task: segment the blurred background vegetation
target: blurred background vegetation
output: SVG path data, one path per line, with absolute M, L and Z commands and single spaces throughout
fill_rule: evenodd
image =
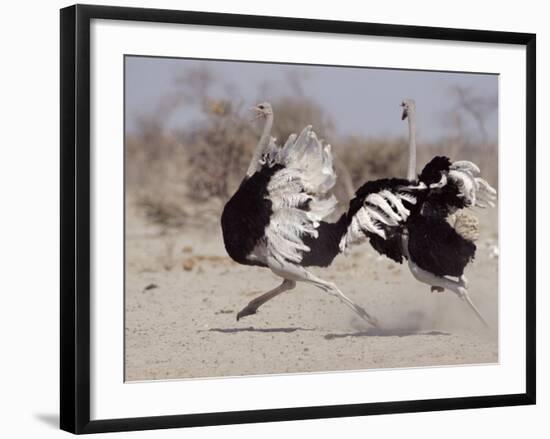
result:
M 338 179 L 335 192 L 343 210 L 358 187 L 368 180 L 386 177 L 404 177 L 406 172 L 407 152 L 406 124 L 401 121 L 402 135 L 379 135 L 370 137 L 360 133 L 341 133 L 333 116 L 315 98 L 303 92 L 308 76 L 289 73 L 283 80 L 285 87 L 275 94 L 265 91 L 274 84 L 263 83 L 256 91 L 256 102 L 240 97 L 230 78 L 217 76 L 205 63 L 186 69 L 175 77 L 168 93 L 161 96 L 137 114 L 125 115 L 132 118 L 132 128 L 126 131 L 125 146 L 127 202 L 149 221 L 166 229 L 188 225 L 215 226 L 224 204 L 236 189 L 243 177 L 263 127 L 261 122 L 252 123 L 251 106 L 266 99 L 261 96 L 269 95 L 275 114 L 273 134 L 283 144 L 289 134 L 299 131 L 310 123 L 318 135 L 332 145 Z M 471 88 L 458 84 L 444 90 L 449 109 L 434 122 L 444 134 L 433 140 L 418 142 L 418 170 L 435 155 L 446 155 L 455 160 L 464 159 L 472 160 L 480 166 L 486 179 L 496 188 L 498 177 L 498 159 L 497 140 L 491 135 L 488 120 L 497 110 L 498 96 L 481 95 Z M 194 114 L 193 122 L 174 126 L 168 122 L 183 107 Z M 396 101 L 395 118 L 398 125 L 400 112 Z M 418 108 L 419 118 L 423 108 Z

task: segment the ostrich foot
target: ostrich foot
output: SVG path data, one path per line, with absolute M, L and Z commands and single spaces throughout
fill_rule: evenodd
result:
M 260 306 L 282 293 L 292 289 L 296 286 L 296 282 L 292 280 L 284 279 L 282 283 L 277 287 L 252 300 L 237 314 L 236 319 L 238 321 L 242 318 L 249 315 L 255 314 Z
M 483 324 L 486 328 L 489 328 L 489 325 L 481 313 L 476 306 L 472 301 L 466 289 L 461 287 L 458 287 L 457 295 L 468 304 L 468 305 L 478 318 Z
M 358 316 L 365 320 L 368 323 L 375 328 L 379 329 L 380 328 L 380 324 L 377 318 L 370 314 L 363 308 L 356 304 L 352 304 L 352 308 Z
M 256 314 L 257 310 L 257 307 L 250 307 L 250 305 L 248 305 L 244 308 L 237 314 L 236 319 L 238 321 L 242 318 L 251 315 Z

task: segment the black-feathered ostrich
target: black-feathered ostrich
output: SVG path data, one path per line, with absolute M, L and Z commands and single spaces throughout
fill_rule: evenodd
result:
M 308 282 L 339 299 L 370 324 L 376 325 L 376 319 L 346 296 L 332 283 L 319 278 L 308 271 L 307 266 L 328 266 L 339 252 L 339 242 L 347 227 L 345 214 L 337 223 L 328 223 L 322 220 L 333 211 L 337 199 L 328 193 L 335 184 L 336 176 L 333 169 L 330 145 L 324 145 L 308 125 L 299 136 L 291 135 L 283 147 L 279 147 L 271 136 L 273 121 L 273 109 L 269 103 L 261 103 L 255 107 L 258 117 L 265 118 L 265 125 L 245 177 L 237 191 L 225 205 L 221 220 L 225 248 L 232 259 L 241 264 L 266 267 L 284 280 L 279 286 L 254 299 L 237 314 L 237 319 L 254 314 L 261 305 L 280 294 L 295 287 L 297 281 Z
M 496 191 L 483 179 L 479 177 L 479 168 L 470 161 L 459 161 L 452 163 L 445 157 L 436 157 L 428 162 L 416 180 L 415 104 L 413 100 L 404 100 L 402 120 L 407 118 L 409 127 L 409 161 L 407 179 L 385 179 L 368 182 L 359 189 L 348 210 L 350 224 L 340 243 L 341 251 L 368 239 L 375 250 L 401 264 L 406 258 L 411 272 L 416 279 L 431 286 L 433 292 L 448 289 L 455 293 L 468 304 L 486 326 L 485 320 L 468 295 L 468 283 L 464 273 L 465 266 L 474 259 L 476 248 L 474 243 L 478 235 L 478 223 L 476 218 L 460 210 L 464 208 L 494 206 Z

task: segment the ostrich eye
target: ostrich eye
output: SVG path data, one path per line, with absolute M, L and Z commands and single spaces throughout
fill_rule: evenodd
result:
M 263 105 L 259 105 L 259 109 L 263 110 L 264 108 L 264 106 Z

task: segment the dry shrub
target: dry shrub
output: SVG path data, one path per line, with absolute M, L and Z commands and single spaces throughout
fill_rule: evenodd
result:
M 273 135 L 277 138 L 279 143 L 283 144 L 290 134 L 299 132 L 308 125 L 312 126 L 314 130 L 321 139 L 325 139 L 330 143 L 330 139 L 333 137 L 334 125 L 331 119 L 326 115 L 324 110 L 315 102 L 309 98 L 302 96 L 284 96 L 273 102 L 274 114 L 275 118 L 274 120 Z
M 140 125 L 140 131 L 137 135 L 127 136 L 125 144 L 126 180 L 126 192 L 131 201 L 140 209 L 145 217 L 152 222 L 167 227 L 178 227 L 185 223 L 188 216 L 183 201 L 187 194 L 187 187 L 184 176 L 187 168 L 185 158 L 181 155 L 182 146 L 175 136 L 165 132 L 160 123 L 150 119 L 143 121 Z
M 354 188 L 361 186 L 366 180 L 390 177 L 402 177 L 406 173 L 407 153 L 407 145 L 405 139 L 393 139 L 363 138 L 355 136 L 349 138 L 340 145 L 339 150 L 339 156 L 349 171 L 353 184 Z
M 186 157 L 190 170 L 186 179 L 189 189 L 189 197 L 192 201 L 202 203 L 208 202 L 215 198 L 224 203 L 235 190 L 243 177 L 258 139 L 249 122 L 243 117 L 227 102 L 212 102 L 211 106 L 205 109 L 209 116 L 204 124 L 195 128 L 192 132 L 184 136 L 186 146 L 183 153 Z
M 444 155 L 448 157 L 453 161 L 462 160 L 468 160 L 473 162 L 480 168 L 481 176 L 489 182 L 493 187 L 497 188 L 498 184 L 498 145 L 492 142 L 480 143 L 464 141 L 462 137 L 449 137 L 441 139 L 439 142 L 421 145 L 418 149 L 417 160 L 417 170 L 420 171 L 424 165 L 436 155 Z

